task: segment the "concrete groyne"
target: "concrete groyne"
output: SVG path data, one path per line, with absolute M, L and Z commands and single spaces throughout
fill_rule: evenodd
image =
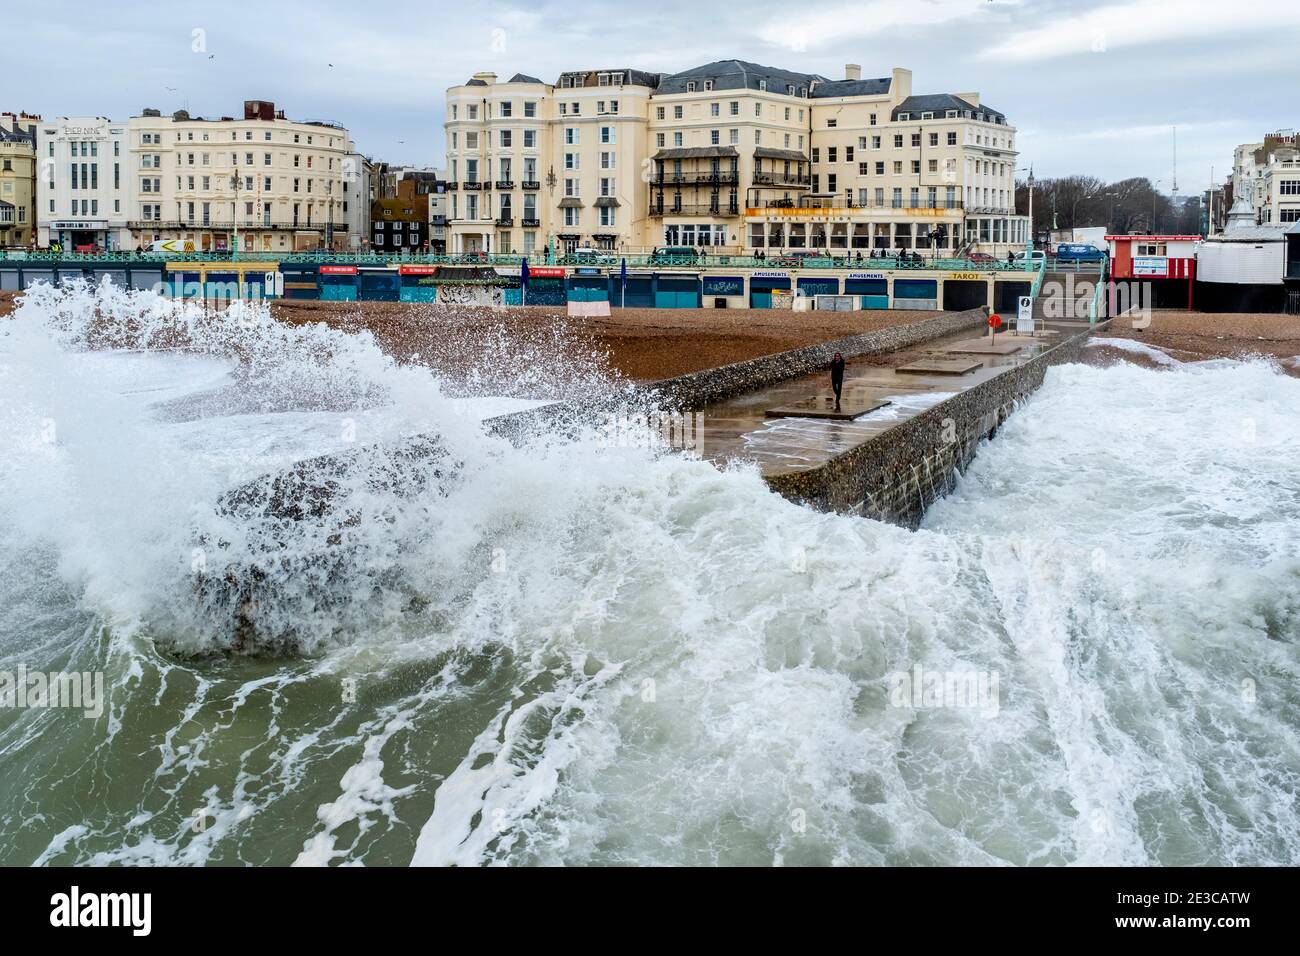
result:
M 1020 365 L 1013 366 L 909 418 L 819 466 L 807 470 L 766 476 L 768 485 L 787 498 L 820 510 L 856 514 L 916 528 L 929 505 L 952 489 L 960 470 L 973 460 L 980 441 L 992 435 L 1022 401 L 1041 385 L 1049 367 L 1074 360 L 1094 330 L 1106 328 L 1108 322 L 1077 331 Z

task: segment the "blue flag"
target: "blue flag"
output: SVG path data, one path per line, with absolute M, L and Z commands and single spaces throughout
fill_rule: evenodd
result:
M 526 289 L 529 278 L 529 267 L 527 258 L 523 258 L 521 266 L 521 287 Z
M 620 277 L 623 284 L 626 285 L 627 275 L 627 261 L 625 257 L 621 261 L 621 266 Z

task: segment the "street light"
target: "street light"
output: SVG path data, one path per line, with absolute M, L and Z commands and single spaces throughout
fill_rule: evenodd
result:
M 1162 178 L 1153 181 L 1152 202 L 1152 214 L 1150 224 L 1150 231 L 1152 235 L 1157 234 L 1156 224 L 1157 206 L 1157 200 L 1160 192 L 1155 187 L 1166 181 Z
M 1071 227 L 1072 232 L 1077 226 L 1077 206 L 1081 200 L 1103 197 L 1113 197 L 1118 194 L 1112 191 L 1108 192 L 1099 192 L 1077 197 L 1072 206 Z
M 1034 189 L 1033 164 L 1029 166 L 1019 168 L 1015 171 L 1028 171 L 1028 184 L 1029 199 L 1028 208 L 1028 236 L 1026 244 L 1026 265 L 1030 265 L 1033 250 L 1034 234 L 1033 203 Z
M 234 200 L 232 206 L 232 221 L 233 227 L 232 250 L 232 258 L 237 257 L 239 245 L 238 209 L 239 199 L 240 177 L 237 168 L 231 177 L 231 185 L 234 192 Z

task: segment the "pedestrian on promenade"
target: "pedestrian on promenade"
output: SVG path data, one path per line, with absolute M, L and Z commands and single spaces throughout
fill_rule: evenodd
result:
M 845 368 L 845 361 L 841 353 L 837 351 L 834 355 L 830 365 L 832 387 L 835 395 L 835 410 L 840 412 L 844 372 Z

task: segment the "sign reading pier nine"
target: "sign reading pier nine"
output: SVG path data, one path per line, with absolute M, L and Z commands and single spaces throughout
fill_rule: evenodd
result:
M 0 708 L 11 709 L 63 708 L 81 710 L 86 718 L 95 719 L 102 715 L 104 707 L 103 672 L 28 671 L 25 664 L 20 663 L 15 671 L 0 671 Z

